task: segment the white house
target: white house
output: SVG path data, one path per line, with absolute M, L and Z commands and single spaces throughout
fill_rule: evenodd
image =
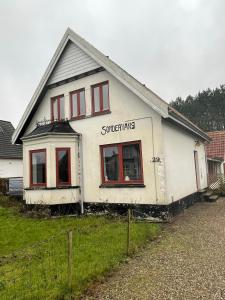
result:
M 165 207 L 182 199 L 186 201 L 195 197 L 199 190 L 207 187 L 207 181 L 205 143 L 211 139 L 204 132 L 172 108 L 157 95 L 130 75 L 119 66 L 70 29 L 67 30 L 62 39 L 13 136 L 13 143 L 23 143 L 24 183 L 24 196 L 27 204 L 33 204 L 44 203 L 49 205 L 60 204 L 77 203 L 81 205 L 81 211 L 87 203 L 100 204 L 140 204 L 149 206 Z
M 11 141 L 14 130 L 15 130 L 11 122 L 7 121 L 0 120 L 0 178 L 9 179 L 7 178 L 18 177 L 22 177 L 23 173 L 22 148 L 22 145 L 13 145 Z

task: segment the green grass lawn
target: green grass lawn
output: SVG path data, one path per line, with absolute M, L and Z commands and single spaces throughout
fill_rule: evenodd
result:
M 115 267 L 126 258 L 127 232 L 127 224 L 125 218 L 115 218 L 103 216 L 65 217 L 54 219 L 39 219 L 29 218 L 22 215 L 18 211 L 17 205 L 10 206 L 8 198 L 0 197 L 0 299 L 67 299 L 71 294 L 68 288 L 68 247 L 67 230 L 73 229 L 72 287 L 72 294 L 78 297 L 88 286 L 92 281 L 101 279 L 110 270 Z M 131 251 L 135 251 L 147 241 L 156 238 L 160 230 L 160 226 L 156 224 L 131 222 Z

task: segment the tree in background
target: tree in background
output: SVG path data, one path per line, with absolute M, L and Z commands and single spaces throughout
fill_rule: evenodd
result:
M 204 130 L 207 131 L 225 130 L 225 85 L 221 85 L 220 87 L 212 90 L 208 89 L 198 93 L 195 97 L 189 96 L 184 100 L 180 97 L 170 103 L 170 105 L 189 119 L 198 126 Z

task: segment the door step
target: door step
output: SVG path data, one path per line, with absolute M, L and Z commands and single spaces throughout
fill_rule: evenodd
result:
M 213 196 L 214 196 L 212 191 L 206 191 L 206 192 L 202 194 L 204 201 L 209 202 L 211 202 L 209 198 Z
M 208 202 L 216 202 L 219 197 L 218 195 L 213 195 L 208 198 Z

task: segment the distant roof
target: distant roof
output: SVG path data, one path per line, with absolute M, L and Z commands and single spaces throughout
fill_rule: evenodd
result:
M 23 141 L 25 139 L 30 139 L 28 138 L 34 137 L 46 135 L 57 134 L 71 134 L 76 135 L 78 134 L 70 125 L 68 121 L 55 121 L 53 122 L 48 122 L 41 124 L 39 123 L 35 129 L 30 133 L 23 137 Z
M 214 131 L 212 132 L 207 132 L 208 136 L 212 139 L 212 142 L 211 143 L 207 145 L 206 149 L 207 155 L 207 157 L 214 158 L 219 158 L 224 159 L 225 157 L 225 131 Z
M 15 129 L 11 123 L 12 122 L 0 120 L 0 158 L 17 158 L 22 159 L 22 146 L 13 144 L 12 143 L 11 139 Z

